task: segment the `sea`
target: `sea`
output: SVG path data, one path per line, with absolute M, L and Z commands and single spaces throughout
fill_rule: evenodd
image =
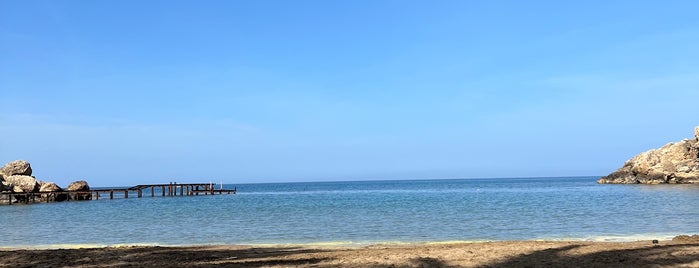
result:
M 596 183 L 597 177 L 559 177 L 555 178 L 521 178 L 320 182 L 238 184 L 225 185 L 225 188 L 237 188 L 237 194 L 164 197 L 157 195 L 153 198 L 146 192 L 142 198 L 102 198 L 98 200 L 17 205 L 0 205 L 0 247 L 66 247 L 140 245 L 212 245 L 225 244 L 248 245 L 366 245 L 384 243 L 425 243 L 522 240 L 628 241 L 671 238 L 681 234 L 699 234 L 699 185 L 601 185 Z

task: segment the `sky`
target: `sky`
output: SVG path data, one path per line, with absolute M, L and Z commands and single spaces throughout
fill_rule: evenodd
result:
M 214 181 L 228 183 L 363 180 L 583 176 L 602 176 L 611 172 L 637 153 L 692 136 L 693 128 L 699 124 L 699 25 L 697 1 L 324 1 L 76 1 L 0 0 L 0 163 L 22 158 L 31 162 L 36 178 L 64 185 L 81 178 L 96 186 L 124 186 L 142 183 Z

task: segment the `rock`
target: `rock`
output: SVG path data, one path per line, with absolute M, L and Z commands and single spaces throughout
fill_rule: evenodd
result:
M 33 202 L 38 200 L 46 202 L 59 201 L 64 201 L 70 198 L 76 200 L 91 200 L 91 194 L 89 186 L 87 182 L 83 180 L 74 182 L 69 185 L 67 191 L 74 191 L 69 194 L 59 187 L 56 183 L 50 182 L 38 182 L 35 177 L 31 176 L 32 170 L 29 162 L 22 160 L 15 160 L 3 166 L 0 170 L 0 191 L 14 192 L 18 194 L 11 194 L 10 203 L 14 197 L 15 202 Z M 24 193 L 38 193 L 42 194 L 21 194 Z M 38 199 L 34 199 L 38 196 Z
M 6 178 L 5 183 L 8 186 L 15 192 L 20 192 L 26 193 L 31 192 L 35 192 L 39 189 L 39 185 L 37 181 L 34 177 L 30 176 L 22 175 L 14 175 Z
M 676 235 L 673 239 L 672 237 L 672 241 L 679 242 L 699 242 L 699 235 L 681 235 L 677 236 Z
M 81 180 L 70 183 L 66 190 L 69 191 L 82 192 L 84 193 L 72 193 L 70 194 L 70 198 L 74 200 L 90 200 L 91 198 L 90 188 L 87 182 L 83 180 Z
M 597 183 L 637 184 L 635 183 L 652 184 L 677 183 L 699 183 L 699 127 L 694 129 L 695 139 L 687 139 L 673 143 L 669 143 L 662 147 L 644 152 L 626 161 L 622 167 L 610 174 L 599 179 Z
M 40 199 L 44 202 L 63 201 L 67 200 L 68 196 L 66 193 L 49 193 L 45 194 L 41 194 Z M 63 190 L 56 183 L 52 182 L 46 182 L 40 181 L 39 184 L 39 192 L 62 192 Z
M 5 182 L 5 177 L 6 177 L 4 173 L 0 172 L 0 192 L 5 191 L 6 187 Z
M 39 181 L 39 192 L 59 192 L 64 190 L 55 183 L 53 182 L 49 182 Z M 58 201 L 56 200 L 55 200 L 57 194 L 53 193 L 49 193 L 51 194 L 42 194 L 41 196 L 41 200 L 44 201 Z M 65 194 L 64 197 L 68 197 Z M 60 201 L 64 201 L 66 199 L 64 199 Z
M 40 181 L 39 184 L 39 192 L 45 192 L 62 191 L 62 190 L 56 183 L 52 182 L 48 182 Z
M 89 185 L 86 181 L 82 180 L 78 180 L 80 181 L 75 181 L 69 184 L 69 185 L 66 190 L 69 191 L 89 191 L 90 189 Z
M 31 168 L 30 163 L 24 160 L 16 160 L 6 164 L 1 168 L 0 169 L 0 173 L 2 173 L 6 176 L 18 175 L 22 175 L 31 176 L 32 172 Z

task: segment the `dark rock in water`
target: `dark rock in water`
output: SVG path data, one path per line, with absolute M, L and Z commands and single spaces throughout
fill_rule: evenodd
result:
M 15 175 L 5 178 L 5 184 L 13 191 L 19 193 L 24 193 L 35 192 L 39 189 L 39 185 L 37 181 L 34 177 L 30 176 L 20 175 Z
M 597 183 L 635 184 L 642 183 L 642 184 L 687 183 L 699 183 L 699 126 L 694 129 L 695 139 L 687 139 L 673 143 L 669 143 L 661 148 L 649 150 L 638 155 L 625 162 L 624 166 L 610 174 L 599 179 Z
M 28 162 L 24 160 L 16 160 L 6 164 L 1 168 L 0 169 L 0 173 L 2 173 L 6 176 L 18 175 L 22 175 L 31 176 L 32 174 L 32 170 L 29 162 Z
M 81 180 L 70 183 L 66 190 L 72 192 L 88 192 L 86 193 L 71 193 L 70 196 L 72 200 L 90 200 L 91 198 L 90 188 L 87 182 L 83 180 Z
M 39 182 L 40 187 L 38 192 L 53 192 L 51 193 L 41 194 L 40 198 L 42 202 L 51 202 L 58 201 L 58 202 L 67 200 L 69 196 L 65 193 L 58 193 L 64 191 L 56 183 L 52 182 L 45 182 L 41 181 L 43 182 Z

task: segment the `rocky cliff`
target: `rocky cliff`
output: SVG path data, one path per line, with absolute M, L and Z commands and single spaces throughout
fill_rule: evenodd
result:
M 699 183 L 699 126 L 694 129 L 694 139 L 685 139 L 681 141 L 667 144 L 661 148 L 649 150 L 638 155 L 625 162 L 624 166 L 610 174 L 599 179 L 597 183 L 636 184 L 641 183 L 645 184 L 684 183 Z

